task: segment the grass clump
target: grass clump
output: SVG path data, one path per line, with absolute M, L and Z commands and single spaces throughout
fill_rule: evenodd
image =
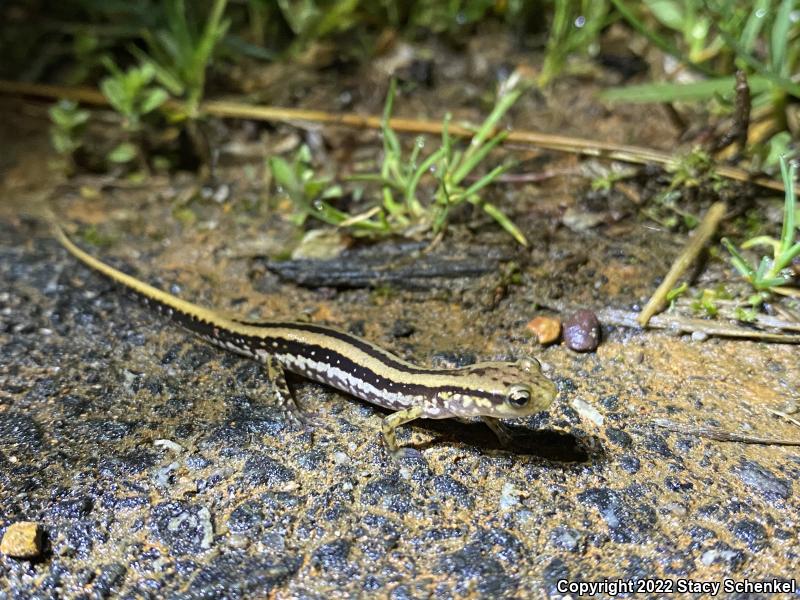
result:
M 443 233 L 453 209 L 465 203 L 477 206 L 490 216 L 520 244 L 527 245 L 527 240 L 514 223 L 498 207 L 482 198 L 482 192 L 501 175 L 514 165 L 509 162 L 496 166 L 479 175 L 475 174 L 493 149 L 505 139 L 507 132 L 497 131 L 501 119 L 522 94 L 526 86 L 520 79 L 514 79 L 501 89 L 494 108 L 476 131 L 466 148 L 460 148 L 448 133 L 449 115 L 445 116 L 440 146 L 424 155 L 424 138 L 418 137 L 410 153 L 406 154 L 390 124 L 396 89 L 395 82 L 391 84 L 384 109 L 382 126 L 383 156 L 379 172 L 359 174 L 349 178 L 348 182 L 366 186 L 356 191 L 357 197 L 376 187 L 381 201 L 361 213 L 354 215 L 337 209 L 327 200 L 341 196 L 342 188 L 315 176 L 310 168 L 307 151 L 302 149 L 293 164 L 279 157 L 272 158 L 269 163 L 274 178 L 294 202 L 296 223 L 311 216 L 329 224 L 348 228 L 356 235 L 378 236 L 395 234 L 415 235 L 430 231 L 435 235 Z
M 769 297 L 770 293 L 776 293 L 800 297 L 800 289 L 785 287 L 793 280 L 787 271 L 793 260 L 800 255 L 800 241 L 797 234 L 797 209 L 794 183 L 797 169 L 795 163 L 788 163 L 783 156 L 780 162 L 785 191 L 782 230 L 780 238 L 776 239 L 769 236 L 758 236 L 745 241 L 741 246 L 742 250 L 760 246 L 772 249 L 772 256 L 763 255 L 756 265 L 749 262 L 730 240 L 723 238 L 722 242 L 730 254 L 732 263 L 741 276 L 751 285 L 756 292 L 749 301 L 756 306 Z

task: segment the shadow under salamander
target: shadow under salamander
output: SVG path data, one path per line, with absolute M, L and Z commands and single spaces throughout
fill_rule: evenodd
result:
M 449 440 L 457 440 L 484 450 L 506 452 L 510 454 L 532 456 L 559 463 L 583 463 L 598 459 L 598 453 L 602 454 L 601 445 L 597 443 L 594 448 L 590 448 L 576 436 L 567 432 L 542 429 L 531 429 L 527 427 L 503 424 L 512 436 L 511 444 L 505 447 L 493 432 L 483 422 L 462 422 L 454 419 L 432 420 L 421 419 L 411 424 L 437 433 L 442 435 L 427 443 L 403 442 L 405 446 L 419 450 L 445 443 Z

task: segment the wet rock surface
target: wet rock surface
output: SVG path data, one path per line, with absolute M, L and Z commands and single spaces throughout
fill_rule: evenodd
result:
M 770 578 L 797 572 L 799 453 L 794 449 L 721 443 L 668 432 L 649 425 L 649 413 L 690 421 L 701 416 L 735 429 L 743 397 L 755 427 L 792 436 L 785 424 L 757 413 L 759 406 L 784 403 L 792 394 L 792 353 L 779 347 L 711 341 L 701 349 L 684 340 L 658 335 L 612 333 L 596 355 L 577 355 L 557 346 L 538 353 L 558 382 L 561 395 L 550 411 L 513 425 L 517 447 L 506 452 L 480 424 L 424 423 L 401 430 L 400 442 L 418 449 L 397 463 L 385 454 L 378 431 L 383 411 L 297 378 L 292 384 L 301 403 L 318 413 L 327 426 L 311 433 L 292 429 L 277 411 L 256 364 L 206 346 L 135 305 L 87 270 L 73 264 L 47 236 L 34 236 L 22 225 L 3 225 L 0 268 L 15 284 L 4 296 L 2 390 L 0 421 L 0 533 L 19 520 L 40 522 L 46 543 L 35 563 L 0 557 L 0 582 L 18 597 L 65 589 L 68 596 L 89 588 L 95 596 L 215 598 L 224 592 L 233 599 L 275 593 L 279 597 L 317 597 L 344 590 L 354 595 L 386 594 L 394 598 L 417 598 L 432 595 L 514 597 L 536 590 L 556 594 L 558 581 L 610 577 Z M 417 344 L 414 356 L 443 356 L 443 341 L 419 341 L 428 321 L 411 321 L 415 327 L 397 342 Z M 767 360 L 783 364 L 782 386 L 774 387 L 755 365 Z M 578 399 L 602 417 L 602 427 L 581 417 L 570 405 Z M 747 351 L 747 381 L 723 374 Z M 457 354 L 494 355 L 466 336 Z M 395 318 L 383 321 L 383 340 L 397 339 Z M 30 237 L 29 256 L 17 251 Z

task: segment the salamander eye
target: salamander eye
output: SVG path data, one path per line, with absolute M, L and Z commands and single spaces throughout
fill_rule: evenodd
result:
M 525 385 L 518 384 L 510 387 L 505 400 L 512 406 L 518 408 L 524 407 L 530 401 L 531 395 L 531 391 L 529 387 Z

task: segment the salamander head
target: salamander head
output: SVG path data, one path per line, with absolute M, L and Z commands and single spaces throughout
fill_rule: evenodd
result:
M 556 397 L 557 390 L 553 382 L 542 374 L 538 361 L 530 358 L 514 362 L 492 362 L 480 363 L 452 371 L 454 385 L 438 394 L 438 399 L 445 413 L 455 416 L 487 416 L 497 418 L 518 418 L 534 414 L 547 409 Z

